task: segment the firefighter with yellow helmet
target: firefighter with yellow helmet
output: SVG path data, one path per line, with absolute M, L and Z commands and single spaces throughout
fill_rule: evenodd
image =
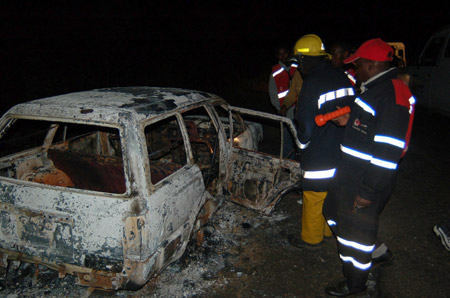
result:
M 299 39 L 296 43 L 294 47 L 294 55 L 299 55 L 299 54 L 303 55 L 312 56 L 325 56 L 329 58 L 332 57 L 325 50 L 325 48 L 320 37 L 314 34 L 308 34 Z
M 327 52 L 319 36 L 313 34 L 309 34 L 300 38 L 295 44 L 294 51 L 299 63 L 299 69 L 304 81 L 298 99 L 296 116 L 298 136 L 301 146 L 300 158 L 303 175 L 302 186 L 303 193 L 302 226 L 301 237 L 294 235 L 289 236 L 290 243 L 297 247 L 309 249 L 320 249 L 324 237 L 333 236 L 322 213 L 322 208 L 327 192 L 329 182 L 333 178 L 340 155 L 340 143 L 343 136 L 344 128 L 329 122 L 320 127 L 315 124 L 315 116 L 335 111 L 338 107 L 351 106 L 353 102 L 355 93 L 350 82 L 342 70 L 333 67 L 330 62 L 330 56 Z

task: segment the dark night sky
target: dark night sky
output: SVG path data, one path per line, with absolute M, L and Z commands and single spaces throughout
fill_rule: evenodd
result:
M 342 1 L 326 1 L 319 4 L 307 4 L 303 1 L 186 1 L 164 1 L 171 4 L 133 1 L 54 1 L 53 6 L 44 1 L 9 1 L 13 4 L 0 4 L 0 40 L 2 109 L 15 102 L 75 91 L 112 86 L 141 85 L 182 87 L 221 93 L 246 79 L 265 75 L 274 63 L 273 48 L 282 42 L 292 45 L 304 34 L 317 33 L 327 45 L 340 38 L 357 45 L 370 38 L 380 37 L 387 41 L 401 41 L 405 43 L 408 62 L 414 62 L 427 39 L 433 32 L 449 23 L 450 10 L 446 7 L 410 7 L 392 3 L 388 4 L 378 1 L 362 6 L 344 6 Z

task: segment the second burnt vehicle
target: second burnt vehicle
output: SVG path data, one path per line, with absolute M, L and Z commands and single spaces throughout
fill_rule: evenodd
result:
M 70 274 L 75 276 L 78 284 L 99 289 L 137 289 L 182 255 L 189 240 L 197 235 L 201 238 L 201 227 L 224 200 L 228 199 L 262 213 L 269 213 L 282 196 L 298 187 L 301 175 L 299 162 L 282 157 L 283 125 L 288 125 L 296 140 L 295 130 L 289 118 L 231 106 L 221 98 L 213 94 L 183 89 L 147 87 L 124 87 L 85 91 L 36 100 L 14 106 L 0 118 L 0 266 L 7 267 L 23 261 L 43 265 L 58 271 L 60 277 Z M 261 139 L 261 134 L 271 132 L 278 140 Z
M 407 68 L 407 73 L 410 77 L 409 82 L 409 86 L 412 92 L 417 99 L 417 105 L 419 106 L 446 117 L 450 117 L 450 90 L 448 86 L 450 82 L 450 25 L 435 32 L 429 39 L 421 53 L 418 61 L 416 65 Z

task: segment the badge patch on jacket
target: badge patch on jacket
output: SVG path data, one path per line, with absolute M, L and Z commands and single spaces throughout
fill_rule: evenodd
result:
M 352 126 L 352 128 L 359 132 L 364 133 L 362 134 L 367 134 L 367 125 L 362 123 L 361 122 L 358 118 L 356 118 L 353 123 Z

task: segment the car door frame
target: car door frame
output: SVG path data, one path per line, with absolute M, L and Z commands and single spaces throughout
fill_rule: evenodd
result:
M 280 138 L 280 156 L 275 156 L 261 152 L 237 147 L 233 147 L 233 142 L 229 141 L 230 161 L 228 164 L 230 176 L 229 177 L 229 184 L 230 200 L 234 202 L 247 207 L 261 213 L 269 214 L 273 209 L 279 200 L 286 194 L 300 188 L 301 174 L 300 162 L 292 159 L 283 158 L 283 138 Z M 269 119 L 280 123 L 281 136 L 283 137 L 283 125 L 287 125 L 295 141 L 296 146 L 300 149 L 300 144 L 298 140 L 296 130 L 291 120 L 285 117 L 254 110 L 232 106 L 228 106 L 230 120 L 230 136 L 233 135 L 233 120 L 232 112 Z
M 178 238 L 176 248 L 172 250 L 171 260 L 177 259 L 184 250 L 194 225 L 195 220 L 197 215 L 205 201 L 206 196 L 203 178 L 200 169 L 196 164 L 192 162 L 192 151 L 190 147 L 189 140 L 182 116 L 178 113 L 171 113 L 148 122 L 143 123 L 141 132 L 143 136 L 142 140 L 145 140 L 145 128 L 160 121 L 173 117 L 177 120 L 177 124 L 183 137 L 183 144 L 186 154 L 186 163 L 179 169 L 173 173 L 154 184 L 151 183 L 150 163 L 148 158 L 144 158 L 144 161 L 148 162 L 147 182 L 151 189 L 148 201 L 148 213 L 149 231 L 159 231 L 159 233 L 153 235 L 149 245 L 151 253 L 156 251 L 157 247 L 170 239 Z M 147 144 L 142 148 L 143 152 L 147 152 Z M 186 200 L 187 196 L 192 199 Z

